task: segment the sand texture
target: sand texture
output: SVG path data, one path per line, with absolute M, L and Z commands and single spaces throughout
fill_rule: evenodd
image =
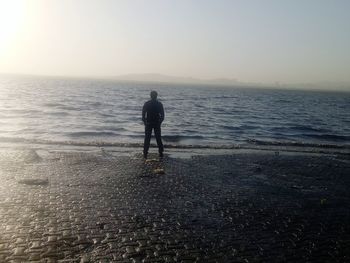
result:
M 161 161 L 145 162 L 140 155 L 116 156 L 108 154 L 108 150 L 101 152 L 53 152 L 44 154 L 31 150 L 9 150 L 0 152 L 0 262 L 229 262 L 350 262 L 350 164 L 348 155 L 302 154 L 263 152 L 237 152 L 233 154 L 194 156 L 188 159 L 166 157 Z

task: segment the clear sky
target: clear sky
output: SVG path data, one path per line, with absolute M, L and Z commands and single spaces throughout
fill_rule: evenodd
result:
M 350 82 L 350 1 L 346 0 L 195 0 L 22 0 L 0 0 L 0 72 L 53 75 L 104 76 L 115 76 L 123 74 L 153 73 L 200 78 L 234 78 L 241 81 L 256 82 L 305 82 L 338 81 Z

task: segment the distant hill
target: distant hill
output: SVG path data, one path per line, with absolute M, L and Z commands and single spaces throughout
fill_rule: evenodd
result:
M 277 82 L 273 83 L 251 82 L 242 82 L 235 79 L 225 78 L 207 79 L 203 79 L 188 77 L 182 77 L 172 76 L 154 73 L 138 74 L 128 74 L 116 76 L 52 76 L 6 73 L 0 73 L 0 77 L 38 77 L 63 78 L 76 78 L 83 79 L 87 78 L 96 79 L 106 79 L 120 81 L 139 82 L 179 84 L 200 85 L 206 85 L 234 87 L 268 88 L 302 90 L 314 90 L 331 91 L 350 92 L 350 82 L 340 81 L 327 81 L 311 82 L 287 83 Z
M 146 82 L 159 83 L 189 84 L 194 85 L 216 85 L 225 86 L 242 87 L 267 88 L 290 89 L 322 90 L 333 91 L 350 91 L 350 83 L 344 82 L 324 82 L 302 83 L 282 83 L 278 82 L 274 83 L 264 83 L 242 82 L 235 79 L 224 78 L 210 79 L 203 79 L 188 77 L 179 77 L 160 74 L 152 73 L 147 74 L 132 74 L 122 75 L 112 78 L 114 79 L 124 81 Z
M 350 83 L 346 82 L 345 82 L 323 81 L 325 82 L 302 83 L 286 84 L 285 83 L 284 87 L 291 88 L 299 89 L 316 90 L 336 91 L 341 91 L 350 92 Z
M 191 77 L 181 77 L 171 76 L 159 74 L 149 73 L 151 74 L 130 74 L 117 76 L 115 79 L 128 81 L 147 82 L 171 83 L 182 84 L 192 84 L 197 85 L 201 84 L 214 85 L 239 86 L 245 86 L 249 84 L 240 82 L 235 79 L 209 79 L 209 80 L 193 78 Z

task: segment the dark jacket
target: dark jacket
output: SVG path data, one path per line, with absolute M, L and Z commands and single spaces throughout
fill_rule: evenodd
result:
M 151 99 L 144 104 L 142 112 L 142 119 L 145 124 L 150 124 L 155 125 L 160 124 L 163 122 L 164 118 L 164 109 L 162 103 L 155 99 Z

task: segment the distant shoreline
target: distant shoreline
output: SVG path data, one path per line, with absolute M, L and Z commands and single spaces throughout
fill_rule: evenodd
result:
M 129 83 L 153 85 L 181 85 L 203 87 L 239 88 L 275 90 L 290 90 L 318 92 L 333 92 L 350 93 L 350 83 L 340 82 L 303 83 L 290 83 L 276 84 L 270 83 L 248 82 L 242 82 L 231 79 L 199 79 L 179 77 L 175 77 L 164 75 L 160 75 L 164 79 L 151 79 L 147 77 L 143 78 L 141 77 L 148 74 L 135 74 L 135 77 L 127 77 L 130 75 L 110 76 L 87 76 L 71 75 L 67 76 L 63 75 L 46 75 L 36 74 L 14 73 L 0 73 L 0 76 L 27 78 L 38 78 L 61 79 L 91 80 L 106 81 L 110 81 L 118 83 Z

